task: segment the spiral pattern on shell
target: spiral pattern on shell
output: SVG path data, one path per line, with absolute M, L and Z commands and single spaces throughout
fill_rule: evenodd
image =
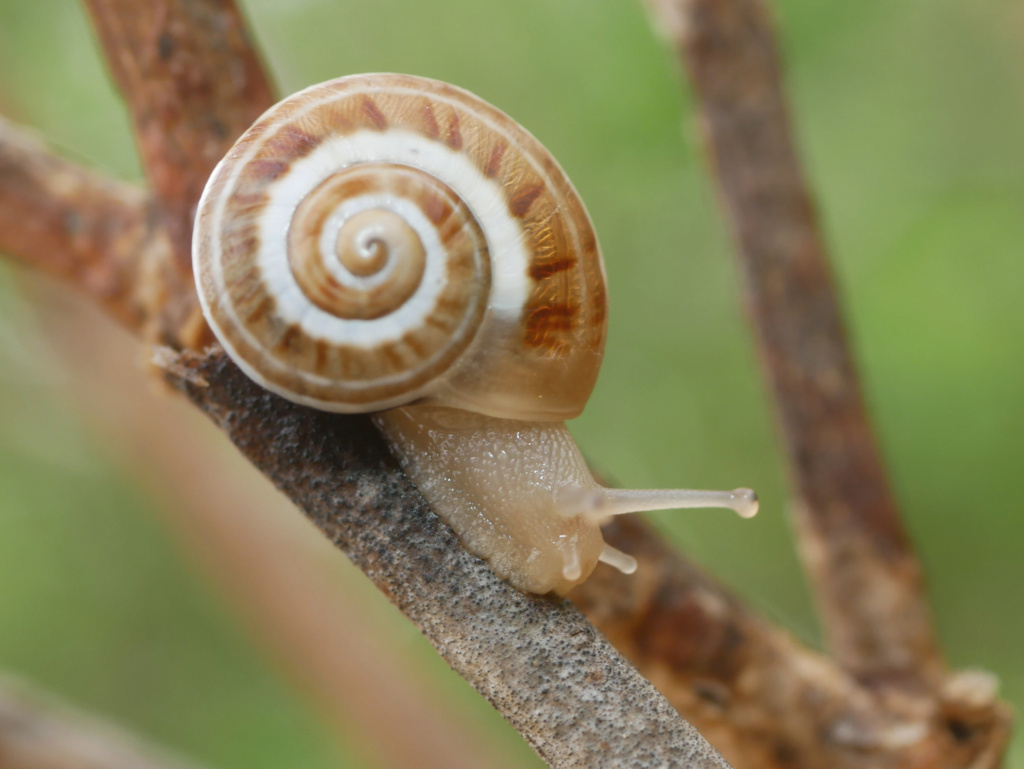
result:
M 509 418 L 561 420 L 578 414 L 592 389 L 603 352 L 606 309 L 604 273 L 593 227 L 573 187 L 547 151 L 515 121 L 471 94 L 438 81 L 402 75 L 358 75 L 316 85 L 277 104 L 246 132 L 213 173 L 199 206 L 193 244 L 196 279 L 207 320 L 228 352 L 251 377 L 287 398 L 327 410 L 351 412 L 376 410 L 416 401 L 427 401 Z

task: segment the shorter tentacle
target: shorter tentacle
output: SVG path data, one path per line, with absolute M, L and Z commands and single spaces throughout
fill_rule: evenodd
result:
M 638 567 L 638 562 L 634 557 L 615 548 L 606 542 L 599 556 L 599 561 L 613 567 L 622 573 L 628 575 L 635 573 Z

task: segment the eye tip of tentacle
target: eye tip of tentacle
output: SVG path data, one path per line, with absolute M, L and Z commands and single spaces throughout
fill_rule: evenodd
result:
M 731 494 L 734 500 L 734 509 L 738 515 L 744 518 L 751 518 L 755 516 L 759 509 L 759 500 L 756 492 L 749 488 L 742 487 L 733 490 Z

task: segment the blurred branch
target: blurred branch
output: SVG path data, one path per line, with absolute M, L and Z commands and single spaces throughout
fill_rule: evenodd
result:
M 163 750 L 146 744 L 138 738 L 117 727 L 53 702 L 22 683 L 0 678 L 0 768 L 5 769 L 198 769 L 197 765 L 173 758 Z
M 175 344 L 197 304 L 190 276 L 184 276 L 172 265 L 170 247 L 163 229 L 156 223 L 149 196 L 137 188 L 107 178 L 54 155 L 33 136 L 0 117 L 0 250 L 34 267 L 68 281 L 111 313 L 120 323 L 146 340 Z
M 673 40 L 695 89 L 698 118 L 722 203 L 733 232 L 745 285 L 745 306 L 756 331 L 763 368 L 774 397 L 796 497 L 793 505 L 802 554 L 811 576 L 831 648 L 838 662 L 862 681 L 875 685 L 909 688 L 938 686 L 944 667 L 931 624 L 921 569 L 903 527 L 866 410 L 842 321 L 840 307 L 814 205 L 795 150 L 781 78 L 779 55 L 766 0 L 647 0 Z
M 466 553 L 452 531 L 435 516 L 397 466 L 368 417 L 330 414 L 298 406 L 261 389 L 221 353 L 202 356 L 192 353 L 175 354 L 167 350 L 162 359 L 167 381 L 182 391 L 222 429 L 243 454 L 277 485 L 377 586 L 419 628 L 447 662 L 499 710 L 552 767 L 728 766 L 697 732 L 568 602 L 526 595 L 496 577 L 486 563 Z
M 241 15 L 233 0 L 164 0 L 142 3 L 135 0 L 85 0 L 111 71 L 129 109 L 142 162 L 162 211 L 181 274 L 191 276 L 191 233 L 196 204 L 212 170 L 242 132 L 275 101 L 272 88 Z

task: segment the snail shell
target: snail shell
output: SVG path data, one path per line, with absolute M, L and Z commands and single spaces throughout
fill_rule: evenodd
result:
M 604 271 L 592 224 L 574 188 L 550 154 L 515 121 L 466 91 L 438 81 L 404 75 L 376 74 L 345 77 L 308 88 L 273 107 L 250 128 L 215 170 L 199 205 L 194 240 L 195 273 L 206 318 L 230 355 L 260 384 L 292 400 L 328 411 L 370 412 L 420 400 L 506 418 L 559 421 L 579 415 L 595 383 L 605 341 L 606 296 Z
M 588 576 L 600 560 L 630 573 L 637 563 L 603 542 L 598 523 L 610 514 L 671 507 L 722 506 L 753 515 L 757 504 L 752 492 L 630 491 L 605 489 L 596 483 L 562 421 L 579 415 L 594 385 L 603 353 L 607 307 L 604 270 L 592 224 L 571 183 L 543 146 L 508 116 L 461 89 L 437 81 L 404 75 L 348 76 L 306 89 L 271 108 L 246 132 L 214 171 L 199 204 L 193 242 L 195 278 L 205 316 L 227 352 L 258 383 L 292 401 L 334 412 L 380 412 L 373 416 L 404 468 L 434 509 L 459 535 L 469 551 L 488 560 L 497 574 L 525 592 L 563 594 Z

